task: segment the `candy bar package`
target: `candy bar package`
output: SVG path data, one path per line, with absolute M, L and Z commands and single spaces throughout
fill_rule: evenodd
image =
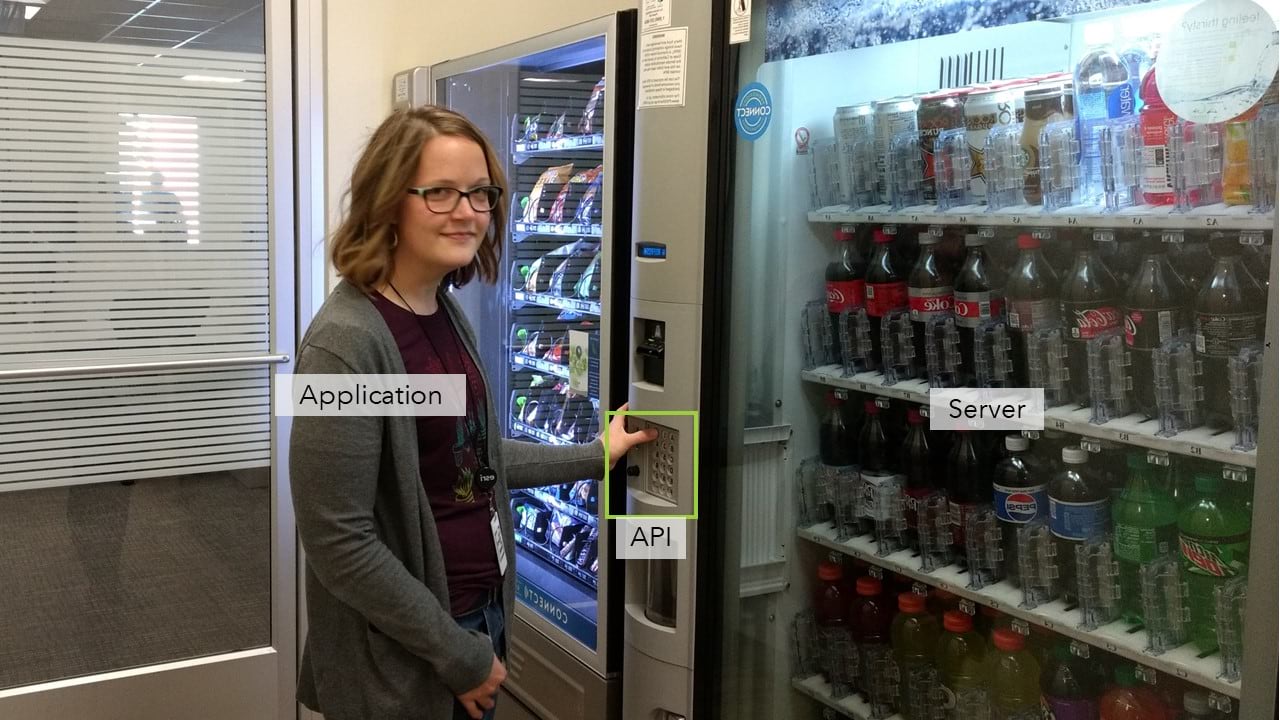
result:
M 566 118 L 566 113 L 561 113 L 553 123 L 545 138 L 547 140 L 552 141 L 561 140 L 564 136 L 564 130 Z
M 535 184 L 528 198 L 528 202 L 524 209 L 523 221 L 529 223 L 542 221 L 540 217 L 545 211 L 540 211 L 541 201 L 544 188 L 548 183 L 559 185 L 568 182 L 573 170 L 573 163 L 568 163 L 564 165 L 551 167 L 544 171 Z
M 583 196 L 583 202 L 589 199 L 587 193 L 592 193 L 591 188 L 595 179 L 601 173 L 602 165 L 595 168 L 574 174 L 559 192 L 549 212 L 547 222 L 554 223 L 564 223 L 564 215 L 565 203 L 572 189 L 585 184 L 589 186 Z
M 583 174 L 589 184 L 581 198 L 575 216 L 574 223 L 585 225 L 594 223 L 599 217 L 599 213 L 596 208 L 596 197 L 601 187 L 603 176 L 603 166 L 601 165 Z
M 578 126 L 579 133 L 583 135 L 588 135 L 592 134 L 594 117 L 597 106 L 604 92 L 605 86 L 605 79 L 601 78 L 596 84 L 593 89 Z

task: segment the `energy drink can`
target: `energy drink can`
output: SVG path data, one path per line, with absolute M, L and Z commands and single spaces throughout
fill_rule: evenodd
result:
M 966 96 L 964 110 L 966 135 L 972 159 L 972 166 L 970 192 L 974 202 L 981 203 L 986 201 L 985 158 L 985 144 L 988 133 L 994 127 L 1023 122 L 1025 113 L 1024 96 L 1026 84 L 1000 83 L 977 88 Z
M 935 142 L 942 131 L 965 127 L 965 113 L 964 106 L 967 89 L 954 89 L 934 93 L 921 97 L 917 113 L 917 125 L 920 138 L 920 147 L 923 163 L 923 199 L 925 203 L 937 203 L 937 196 L 935 178 Z
M 1073 83 L 1069 75 L 1064 73 L 1043 80 L 1024 92 L 1025 114 L 1021 144 L 1025 161 L 1023 165 L 1024 181 L 1024 198 L 1029 205 L 1041 205 L 1043 200 L 1041 186 L 1039 152 L 1039 136 L 1044 127 L 1050 123 L 1074 118 Z

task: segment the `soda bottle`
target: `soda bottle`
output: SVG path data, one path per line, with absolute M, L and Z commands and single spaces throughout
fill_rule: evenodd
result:
M 926 340 L 929 322 L 937 317 L 949 317 L 953 311 L 953 282 L 951 273 L 938 254 L 942 238 L 923 232 L 919 238 L 920 254 L 908 277 L 908 295 L 911 319 L 913 324 L 913 341 L 917 360 L 921 369 L 926 367 Z
M 1060 323 L 1058 293 L 1061 281 L 1041 251 L 1041 241 L 1027 232 L 1017 237 L 1018 253 L 1006 283 L 1005 296 L 1008 306 L 1008 318 L 1015 385 L 1021 387 L 1028 386 L 1027 337 L 1034 332 Z
M 850 466 L 856 464 L 854 435 L 851 426 L 846 423 L 845 402 L 836 396 L 835 390 L 827 391 L 827 412 L 823 420 L 820 431 L 820 457 L 824 465 L 839 467 Z
M 1209 249 L 1207 235 L 1189 233 L 1184 235 L 1181 242 L 1171 243 L 1169 255 L 1172 264 L 1192 292 L 1197 294 L 1203 286 L 1208 273 L 1215 263 Z
M 842 313 L 847 311 L 851 312 L 865 305 L 865 294 L 864 279 L 866 268 L 865 259 L 858 253 L 853 227 L 849 225 L 842 225 L 834 232 L 840 248 L 840 257 L 829 264 L 825 272 L 827 307 L 833 340 L 839 343 L 839 320 Z
M 1139 112 L 1140 126 L 1143 142 L 1143 168 L 1142 187 L 1144 203 L 1151 205 L 1172 205 L 1175 201 L 1169 162 L 1167 140 L 1168 130 L 1178 119 L 1163 101 L 1159 93 L 1155 77 L 1156 68 L 1152 67 L 1142 79 L 1140 94 L 1143 105 Z
M 962 696 L 966 690 L 979 690 L 985 687 L 984 664 L 986 645 L 983 639 L 974 629 L 973 617 L 958 610 L 948 610 L 943 615 L 943 633 L 937 647 L 936 659 L 944 698 L 943 705 L 948 718 L 968 717 L 957 713 L 957 695 Z
M 1095 245 L 1101 259 L 1116 281 L 1119 288 L 1127 288 L 1135 276 L 1144 256 L 1143 246 L 1141 240 L 1146 232 L 1129 229 L 1118 229 L 1109 233 L 1105 233 L 1096 238 Z
M 1084 205 L 1100 205 L 1103 194 L 1101 130 L 1110 120 L 1133 115 L 1136 110 L 1133 89 L 1126 66 L 1112 46 L 1098 45 L 1088 52 L 1077 65 L 1074 77 L 1075 107 L 1080 155 L 1080 194 L 1078 202 Z
M 1090 402 L 1087 347 L 1088 341 L 1120 326 L 1120 294 L 1115 279 L 1100 259 L 1091 243 L 1082 238 L 1077 242 L 1074 264 L 1063 280 L 1060 292 L 1060 313 L 1068 330 L 1066 339 L 1068 384 L 1072 401 L 1085 406 Z
M 1195 300 L 1193 317 L 1196 353 L 1201 362 L 1207 420 L 1209 424 L 1227 427 L 1232 425 L 1228 360 L 1250 343 L 1261 342 L 1264 331 L 1267 301 L 1266 294 L 1250 274 L 1244 270 L 1240 259 L 1241 246 L 1235 237 L 1215 232 L 1210 239 L 1210 250 L 1214 258 L 1213 267 Z
M 1099 704 L 1099 720 L 1165 720 L 1165 710 L 1154 694 L 1140 687 L 1133 665 L 1123 662 L 1115 668 L 1114 675 L 1116 685 L 1103 695 Z
M 1098 700 L 1102 692 L 1102 678 L 1088 661 L 1073 654 L 1066 643 L 1056 643 L 1051 650 L 1049 658 L 1040 675 L 1041 700 L 1045 717 L 1057 720 L 1096 720 L 1098 716 Z
M 865 275 L 866 309 L 870 326 L 872 345 L 872 354 L 876 367 L 881 367 L 881 341 L 880 322 L 889 312 L 901 308 L 906 309 L 909 304 L 906 277 L 906 273 L 901 269 L 891 248 L 893 237 L 878 228 L 872 235 L 875 246 Z
M 1002 545 L 1005 557 L 1006 577 L 1015 587 L 1020 587 L 1020 569 L 1018 563 L 1019 544 L 1017 536 L 1018 529 L 1023 525 L 1048 516 L 1048 501 L 1046 476 L 1030 454 L 1030 440 L 1017 435 L 1010 435 L 1005 437 L 1005 446 L 1009 456 L 995 466 L 992 489 L 994 510 L 1002 530 Z
M 818 565 L 817 575 L 819 582 L 814 593 L 814 613 L 817 624 L 822 628 L 846 628 L 847 610 L 850 599 L 843 585 L 843 568 L 838 562 L 824 561 Z
M 1155 417 L 1157 413 L 1153 363 L 1153 353 L 1161 344 L 1181 331 L 1189 329 L 1190 323 L 1186 310 L 1190 296 L 1189 289 L 1170 264 L 1166 245 L 1158 238 L 1148 234 L 1143 240 L 1144 257 L 1133 282 L 1128 286 L 1123 305 L 1125 339 L 1129 354 L 1134 396 L 1138 410 L 1149 417 Z
M 997 273 L 985 250 L 987 238 L 974 234 L 965 236 L 966 257 L 955 279 L 954 311 L 960 342 L 962 376 L 968 378 L 973 377 L 975 336 L 980 326 L 987 320 L 1002 318 L 1004 299 L 1001 289 L 1004 280 Z
M 1063 470 L 1053 477 L 1048 490 L 1050 527 L 1057 548 L 1056 559 L 1066 602 L 1074 602 L 1078 596 L 1076 564 L 1076 550 L 1087 540 L 1105 534 L 1108 524 L 1108 494 L 1088 465 L 1088 452 L 1080 448 L 1067 447 L 1062 450 Z
M 935 463 L 924 422 L 919 410 L 913 407 L 907 410 L 908 433 L 901 447 L 899 467 L 906 476 L 904 517 L 907 529 L 909 547 L 918 547 L 918 505 L 937 489 L 935 478 L 941 477 L 942 467 Z
M 865 692 L 872 687 L 870 663 L 865 660 L 873 653 L 875 648 L 888 646 L 890 641 L 890 632 L 893 614 L 888 597 L 884 594 L 881 580 L 868 576 L 858 578 L 855 586 L 856 596 L 851 607 L 851 616 L 849 622 L 862 659 L 860 663 L 861 687 Z
M 889 470 L 888 442 L 880 419 L 881 409 L 874 400 L 869 399 L 864 401 L 864 420 L 858 436 L 858 448 L 860 452 L 860 464 L 863 471 L 881 472 Z
M 1249 543 L 1250 516 L 1234 503 L 1227 502 L 1223 490 L 1223 480 L 1215 475 L 1205 473 L 1196 475 L 1195 484 L 1199 496 L 1195 503 L 1182 512 L 1178 519 L 1179 543 L 1190 608 L 1190 633 L 1193 641 L 1202 652 L 1211 652 L 1217 648 L 1215 590 L 1227 581 L 1247 571 Z
M 1040 707 L 1039 667 L 1033 655 L 1027 650 L 1024 637 L 1012 629 L 1001 628 L 994 631 L 992 635 L 994 650 L 986 654 L 986 673 L 993 720 L 1021 719 L 1034 717 Z
M 974 509 L 982 505 L 989 505 L 992 501 L 991 465 L 985 462 L 986 456 L 979 451 L 974 432 L 966 430 L 956 430 L 957 438 L 948 460 L 947 473 L 947 491 L 951 521 L 953 529 L 953 541 L 961 558 L 965 554 L 965 522 Z
M 901 693 L 900 711 L 906 720 L 926 720 L 910 714 L 909 696 L 914 684 L 910 680 L 912 670 L 931 665 L 937 649 L 940 632 L 938 619 L 926 611 L 926 598 L 911 592 L 903 592 L 898 597 L 898 614 L 894 619 L 891 628 L 891 637 L 894 654 L 899 670 L 899 682 Z
M 1173 498 L 1158 481 L 1155 468 L 1147 462 L 1145 455 L 1133 452 L 1128 454 L 1129 481 L 1112 505 L 1114 554 L 1119 563 L 1121 592 L 1121 609 L 1123 617 L 1132 622 L 1141 623 L 1143 619 L 1141 597 L 1140 566 L 1170 552 L 1176 547 L 1178 513 Z

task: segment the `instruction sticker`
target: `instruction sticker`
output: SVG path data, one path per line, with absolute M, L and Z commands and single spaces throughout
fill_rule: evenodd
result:
M 641 32 L 647 32 L 671 26 L 671 4 L 674 0 L 643 0 L 641 12 Z
M 731 6 L 729 30 L 729 44 L 736 44 L 749 42 L 751 33 L 751 0 L 727 0 Z
M 683 27 L 642 34 L 639 47 L 639 74 L 637 108 L 642 109 L 662 107 L 683 107 L 685 103 L 685 81 L 687 61 L 688 27 Z

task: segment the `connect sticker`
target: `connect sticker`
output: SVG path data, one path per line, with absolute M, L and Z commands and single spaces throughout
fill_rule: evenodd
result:
M 759 82 L 752 82 L 742 89 L 736 101 L 734 115 L 735 125 L 740 136 L 749 141 L 755 141 L 766 132 L 771 122 L 772 100 L 767 88 Z

